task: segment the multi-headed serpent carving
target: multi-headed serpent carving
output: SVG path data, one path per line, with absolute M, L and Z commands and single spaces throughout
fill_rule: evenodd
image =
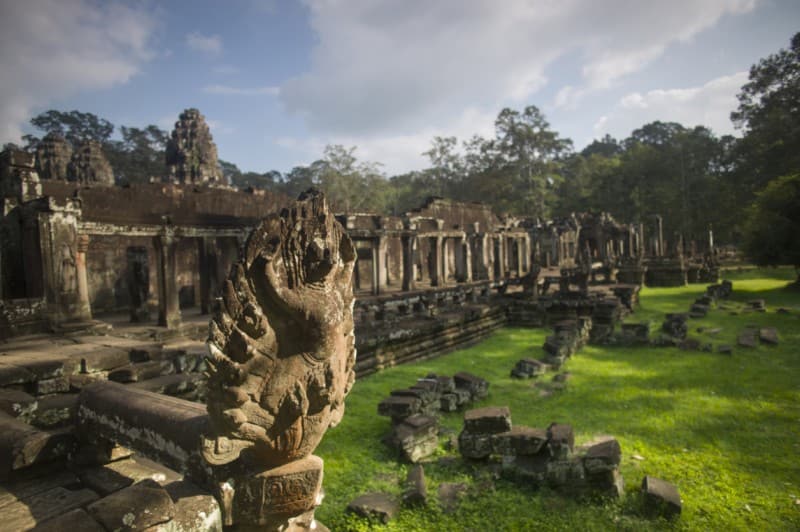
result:
M 328 208 L 322 193 L 310 189 L 301 195 L 291 208 L 264 220 L 248 238 L 243 259 L 234 265 L 224 286 L 220 308 L 210 325 L 208 344 L 208 384 L 207 405 L 210 421 L 210 433 L 204 438 L 203 455 L 210 464 L 220 465 L 236 460 L 245 448 L 255 462 L 268 466 L 280 465 L 312 454 L 327 428 L 340 422 L 344 412 L 344 398 L 353 386 L 355 357 L 352 308 L 352 274 L 355 261 L 355 249 L 350 239 Z

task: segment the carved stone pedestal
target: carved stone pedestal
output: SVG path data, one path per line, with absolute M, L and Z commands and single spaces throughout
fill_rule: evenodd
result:
M 322 500 L 323 460 L 315 455 L 311 455 L 305 458 L 256 474 L 231 479 L 221 485 L 221 490 L 230 522 L 226 515 L 226 524 L 234 524 L 237 531 L 282 531 L 326 530 L 322 525 L 314 521 L 314 511 Z

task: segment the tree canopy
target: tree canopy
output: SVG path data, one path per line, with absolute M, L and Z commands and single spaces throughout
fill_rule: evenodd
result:
M 758 195 L 755 201 L 748 211 L 744 244 L 744 249 L 748 256 L 758 265 L 774 266 L 784 264 L 793 265 L 798 271 L 800 283 L 800 207 L 800 173 L 777 178 L 771 182 Z

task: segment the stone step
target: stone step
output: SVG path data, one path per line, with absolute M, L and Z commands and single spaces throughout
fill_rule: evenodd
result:
M 0 480 L 7 479 L 12 472 L 32 465 L 48 462 L 66 456 L 75 447 L 74 427 L 51 430 L 40 430 L 3 413 L 0 417 Z
M 70 511 L 87 505 L 98 499 L 98 495 L 94 492 L 85 488 L 74 490 L 70 490 L 63 487 L 56 487 L 12 503 L 3 507 L 3 526 L 5 530 L 29 530 L 38 524 L 65 514 Z

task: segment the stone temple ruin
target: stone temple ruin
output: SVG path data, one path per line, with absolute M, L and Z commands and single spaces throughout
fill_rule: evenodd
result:
M 680 285 L 689 281 L 716 282 L 718 273 L 713 246 L 666 244 L 659 216 L 638 224 L 621 224 L 607 214 L 587 213 L 549 221 L 497 215 L 484 205 L 432 198 L 417 209 L 394 217 L 365 213 L 331 213 L 314 192 L 296 202 L 270 191 L 239 191 L 223 184 L 213 140 L 200 112 L 190 108 L 180 115 L 167 150 L 166 175 L 162 182 L 119 187 L 98 145 L 86 144 L 72 153 L 63 138 L 46 136 L 35 155 L 13 150 L 0 155 L 0 194 L 4 203 L 0 228 L 0 340 L 7 340 L 0 356 L 0 452 L 0 476 L 12 481 L 28 470 L 69 459 L 96 473 L 67 474 L 46 489 L 80 486 L 63 505 L 36 516 L 20 517 L 19 529 L 57 517 L 95 522 L 113 518 L 113 498 L 133 487 L 164 503 L 166 521 L 182 519 L 177 495 L 186 485 L 110 485 L 96 479 L 110 468 L 133 468 L 117 442 L 184 474 L 201 489 L 194 501 L 226 524 L 241 523 L 308 528 L 321 495 L 322 461 L 312 454 L 325 429 L 341 420 L 344 398 L 356 377 L 474 343 L 506 324 L 559 328 L 564 323 L 580 324 L 581 341 L 602 342 L 613 336 L 622 316 L 635 306 L 640 285 Z M 14 342 L 15 337 L 46 332 L 59 334 L 51 339 Z M 282 512 L 268 513 L 260 502 L 276 496 Z M 130 484 L 143 477 L 124 473 Z M 460 402 L 457 385 L 450 393 Z

